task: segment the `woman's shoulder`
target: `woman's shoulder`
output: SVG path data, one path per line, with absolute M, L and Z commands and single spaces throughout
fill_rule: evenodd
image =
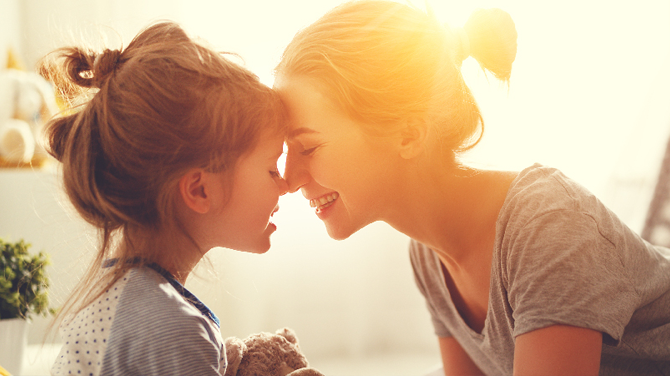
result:
M 568 177 L 558 169 L 538 164 L 534 164 L 520 172 L 511 184 L 501 210 L 499 219 L 503 220 L 512 218 L 529 220 L 547 213 L 559 211 L 591 212 L 599 203 L 596 197 L 584 187 Z
M 577 238 L 591 239 L 594 234 L 612 246 L 619 244 L 625 225 L 598 198 L 585 188 L 565 175 L 558 169 L 536 164 L 521 171 L 509 188 L 505 201 L 498 215 L 496 231 L 496 243 L 503 249 L 508 249 L 502 245 L 514 243 L 520 239 L 536 239 L 533 241 L 554 241 L 571 233 L 571 243 L 578 243 Z
M 574 198 L 576 190 L 580 193 L 586 193 L 586 189 L 581 186 L 573 180 L 569 178 L 558 169 L 537 163 L 522 170 L 513 181 L 508 192 L 508 199 L 513 198 L 540 196 L 541 195 L 559 197 L 562 195 L 567 195 Z

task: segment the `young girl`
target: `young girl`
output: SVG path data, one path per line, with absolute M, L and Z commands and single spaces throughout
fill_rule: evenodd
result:
M 501 10 L 476 11 L 461 30 L 443 26 L 432 16 L 409 6 L 389 1 L 362 0 L 343 4 L 297 34 L 285 51 L 274 82 L 289 109 L 290 122 L 286 177 L 290 191 L 301 190 L 333 238 L 344 239 L 371 222 L 382 220 L 412 238 L 410 254 L 418 286 L 426 298 L 440 346 L 446 375 L 597 375 L 670 375 L 670 250 L 648 244 L 629 229 L 593 195 L 555 169 L 536 164 L 520 172 L 483 170 L 465 166 L 457 160 L 459 153 L 476 145 L 484 129 L 481 114 L 460 73 L 461 61 L 471 55 L 498 78 L 508 81 L 516 52 L 516 31 L 510 16 Z
M 270 248 L 270 236 L 277 228 L 268 220 L 277 209 L 278 197 L 288 190 L 277 170 L 277 160 L 282 152 L 284 113 L 277 95 L 250 72 L 189 38 L 177 24 L 163 21 L 142 31 L 124 50 L 106 50 L 99 54 L 78 48 L 66 48 L 55 51 L 43 65 L 43 74 L 55 82 L 64 94 L 75 94 L 85 89 L 93 89 L 91 98 L 48 124 L 48 150 L 62 165 L 65 192 L 80 215 L 101 231 L 102 243 L 93 263 L 68 302 L 60 332 L 65 343 L 52 370 L 52 374 L 113 375 L 223 375 L 227 365 L 217 316 L 183 286 L 190 272 L 211 247 L 225 247 L 262 254 Z

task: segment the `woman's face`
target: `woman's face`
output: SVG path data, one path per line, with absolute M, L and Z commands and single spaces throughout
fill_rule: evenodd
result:
M 285 77 L 279 76 L 275 85 L 288 109 L 290 117 L 290 130 L 287 138 L 288 152 L 286 161 L 285 178 L 292 193 L 299 189 L 315 210 L 316 215 L 325 223 L 329 235 L 335 239 L 344 239 L 371 222 L 383 219 L 383 215 L 393 191 L 389 183 L 394 170 L 392 166 L 394 161 L 391 143 L 382 138 L 370 136 L 362 131 L 364 124 L 349 117 L 322 94 L 315 82 L 303 77 Z

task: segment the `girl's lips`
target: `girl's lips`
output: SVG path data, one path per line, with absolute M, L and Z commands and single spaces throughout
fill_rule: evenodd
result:
M 274 214 L 279 210 L 279 206 L 277 205 L 274 209 L 270 215 L 270 219 L 268 221 L 268 228 L 272 228 L 270 229 L 274 232 L 277 228 L 275 224 L 271 221 Z
M 315 207 L 317 213 L 330 206 L 339 198 L 339 194 L 337 192 L 333 192 L 322 196 L 318 198 L 309 200 L 310 204 L 310 207 Z

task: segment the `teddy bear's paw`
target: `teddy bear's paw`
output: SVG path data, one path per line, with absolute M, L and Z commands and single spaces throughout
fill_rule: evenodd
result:
M 247 350 L 247 346 L 241 339 L 234 337 L 229 337 L 225 339 L 225 347 L 227 364 L 226 371 L 224 376 L 236 376 L 241 362 L 243 358 L 244 354 Z
M 326 376 L 323 374 L 316 369 L 309 367 L 305 367 L 307 368 L 302 368 L 294 371 L 286 375 L 287 376 Z

